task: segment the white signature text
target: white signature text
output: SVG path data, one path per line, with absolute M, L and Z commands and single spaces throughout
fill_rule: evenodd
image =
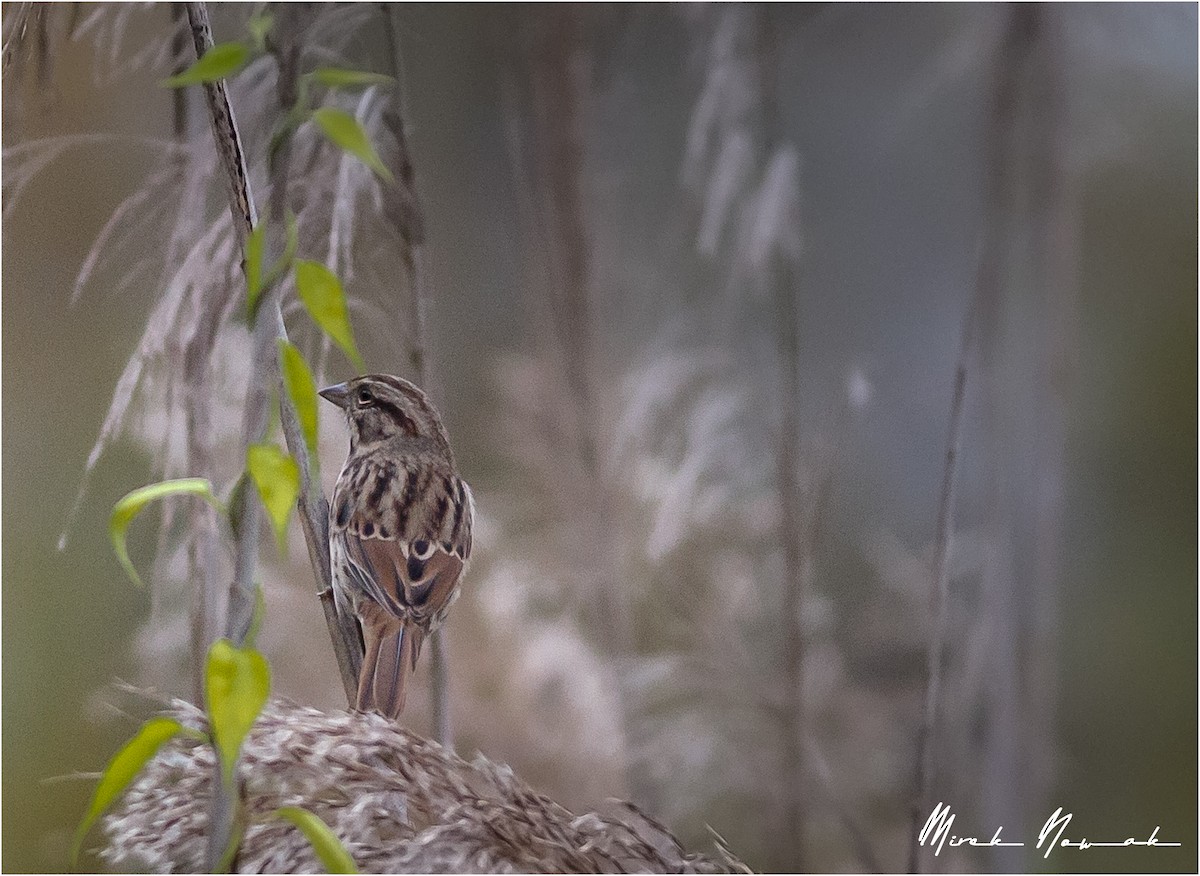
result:
M 1161 841 L 1158 837 L 1160 827 L 1156 825 L 1146 840 L 1133 837 L 1115 841 L 1100 841 L 1083 838 L 1075 840 L 1063 835 L 1074 816 L 1059 806 L 1047 820 L 1039 832 L 1036 848 L 1044 851 L 1043 858 L 1048 859 L 1051 852 L 1057 848 L 1073 848 L 1081 850 L 1104 847 L 1179 847 L 1182 843 Z M 935 856 L 940 855 L 944 846 L 948 845 L 952 848 L 961 846 L 986 847 L 1023 847 L 1025 842 L 1001 840 L 1003 827 L 998 827 L 990 839 L 982 839 L 977 836 L 958 835 L 951 832 L 956 816 L 946 804 L 938 802 L 918 835 L 920 845 L 933 847 Z

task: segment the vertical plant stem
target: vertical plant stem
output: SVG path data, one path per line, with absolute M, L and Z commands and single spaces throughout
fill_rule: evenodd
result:
M 223 79 L 203 86 L 216 146 L 220 158 L 232 215 L 234 231 L 240 249 L 244 251 L 245 240 L 257 223 L 257 214 L 250 196 L 247 169 L 240 139 Z M 186 4 L 196 58 L 202 57 L 213 44 L 206 4 L 202 2 Z
M 964 319 L 956 364 L 931 569 L 930 615 L 934 623 L 927 654 L 926 681 L 921 720 L 917 736 L 914 791 L 909 832 L 908 871 L 921 873 L 925 859 L 918 834 L 933 805 L 933 788 L 935 773 L 933 738 L 937 728 L 943 683 L 949 585 L 948 556 L 951 548 L 959 447 L 961 438 L 963 408 L 977 324 L 983 310 L 996 308 L 1002 286 L 1005 223 L 1004 218 L 1012 183 L 1013 141 L 1024 51 L 1030 22 L 1026 11 L 1016 8 L 1005 12 L 1008 17 L 1004 38 L 998 52 L 994 95 L 988 143 L 991 149 L 984 162 L 983 238 L 974 288 Z
M 186 69 L 184 54 L 187 32 L 183 25 L 187 14 L 183 4 L 170 4 L 171 23 L 174 30 L 172 38 L 172 59 L 175 63 L 171 75 L 177 75 Z M 172 90 L 172 127 L 176 140 L 181 142 L 185 139 L 188 125 L 187 108 L 188 91 L 181 88 Z
M 799 459 L 799 353 L 795 283 L 791 271 L 782 263 L 774 273 L 779 352 L 781 375 L 780 403 L 783 415 L 778 444 L 778 481 L 781 535 L 785 571 L 781 620 L 784 628 L 784 671 L 785 695 L 783 714 L 783 751 L 785 794 L 785 822 L 792 858 L 790 863 L 798 872 L 804 870 L 804 742 L 806 727 L 803 690 L 805 649 L 806 645 L 803 629 L 803 610 L 806 566 L 811 560 L 804 550 L 801 515 L 802 493 L 797 471 Z
M 563 354 L 566 379 L 578 406 L 580 451 L 586 466 L 594 468 L 595 458 L 592 392 L 590 376 L 591 348 L 591 308 L 589 298 L 590 248 L 584 224 L 581 185 L 583 154 L 579 117 L 580 89 L 574 62 L 580 43 L 579 11 L 568 7 L 548 9 L 542 19 L 538 41 L 532 53 L 534 103 L 539 132 L 536 139 L 547 184 L 545 188 L 546 214 L 557 239 L 553 254 L 557 277 L 552 287 L 552 309 Z
M 535 226 L 529 237 L 541 250 L 527 255 L 546 262 L 545 294 L 537 303 L 547 320 L 549 342 L 542 351 L 562 370 L 571 418 L 565 426 L 571 445 L 568 450 L 575 473 L 584 481 L 563 512 L 587 537 L 586 548 L 577 561 L 585 576 L 583 587 L 617 703 L 622 739 L 624 781 L 627 795 L 643 806 L 655 808 L 656 787 L 647 770 L 639 768 L 630 682 L 622 664 L 634 655 L 636 647 L 628 589 L 620 572 L 610 486 L 601 469 L 596 438 L 599 422 L 592 382 L 597 350 L 592 341 L 592 245 L 587 232 L 583 184 L 585 165 L 582 118 L 588 93 L 582 9 L 568 5 L 543 7 L 530 21 L 523 58 L 529 95 L 533 191 L 531 217 Z M 515 130 L 511 141 L 517 162 L 522 144 Z
M 248 176 L 240 139 L 223 80 L 204 85 L 215 142 L 221 159 L 233 221 L 233 227 L 240 251 L 244 252 L 245 242 L 257 219 L 248 188 Z M 258 538 L 258 508 L 251 501 L 251 489 L 243 488 L 234 496 L 238 507 L 232 509 L 237 524 L 234 528 L 237 541 L 234 579 L 231 586 L 226 631 L 236 623 L 252 584 L 254 552 Z M 219 754 L 214 759 L 206 852 L 206 867 L 211 872 L 218 872 L 232 840 L 236 813 L 240 803 L 240 790 L 236 785 L 236 771 L 233 785 L 226 781 Z M 187 12 L 197 59 L 202 57 L 213 44 L 206 3 L 187 3 Z M 252 613 L 253 595 L 251 591 L 249 598 Z M 247 407 L 253 402 L 248 398 Z
M 807 539 L 802 514 L 803 493 L 798 476 L 800 416 L 800 366 L 798 284 L 793 256 L 776 246 L 768 270 L 767 282 L 775 310 L 781 422 L 777 448 L 777 478 L 780 506 L 780 533 L 784 564 L 782 615 L 784 651 L 784 681 L 785 697 L 781 717 L 784 794 L 784 823 L 790 867 L 799 872 L 804 870 L 805 784 L 805 742 L 807 731 L 804 698 L 804 668 L 806 644 L 803 627 L 805 593 L 819 521 L 819 508 L 812 509 Z M 756 10 L 760 91 L 766 157 L 769 161 L 772 150 L 783 146 L 777 94 L 777 50 L 769 10 Z
M 1053 787 L 1056 692 L 1057 551 L 1061 530 L 1065 394 L 1069 390 L 1076 348 L 1072 273 L 1076 247 L 1070 180 L 1060 139 L 1068 122 L 1061 65 L 1069 62 L 1061 17 L 1041 5 L 1012 9 L 1008 27 L 1013 31 L 1005 61 L 1019 83 L 1006 162 L 1010 165 L 1005 217 L 1004 299 L 984 309 L 979 328 L 981 372 L 986 381 L 984 433 L 989 437 L 995 497 L 988 505 L 997 517 L 997 532 L 1007 553 L 996 558 L 1002 573 L 989 576 L 989 668 L 980 737 L 981 786 L 988 790 L 979 815 L 989 823 L 1010 825 L 1018 833 L 1028 833 L 1043 815 Z M 990 849 L 986 866 L 998 870 L 1019 870 L 1026 858 L 1020 848 Z
M 217 629 L 220 580 L 220 550 L 213 508 L 199 505 L 193 510 L 191 520 L 192 530 L 188 554 L 192 591 L 191 645 L 194 698 L 198 705 L 203 704 L 205 656 Z M 185 392 L 188 472 L 211 479 L 213 468 L 211 441 L 211 401 L 208 391 L 208 364 L 215 346 L 218 327 L 225 300 L 199 303 L 200 312 L 195 329 L 183 350 L 183 377 Z
M 48 89 L 52 70 L 48 26 L 47 22 L 50 12 L 50 8 L 42 4 L 38 4 L 34 14 L 35 34 L 35 39 L 37 50 L 37 83 L 40 89 Z
M 205 656 L 217 629 L 221 568 L 219 539 L 213 508 L 196 504 L 190 515 L 190 535 L 188 539 L 188 578 L 191 583 L 190 644 L 193 702 L 203 705 Z M 208 366 L 215 344 L 220 320 L 228 296 L 219 296 L 220 300 L 196 301 L 194 307 L 198 315 L 192 335 L 178 352 L 183 364 L 183 373 L 187 472 L 211 480 L 213 475 L 211 440 L 211 402 L 207 384 Z M 174 266 L 182 255 L 185 243 L 197 218 L 204 215 L 206 199 L 203 177 L 189 168 L 190 153 L 182 148 L 177 159 L 177 173 L 185 181 L 184 202 L 169 244 L 166 260 L 167 266 Z M 187 13 L 184 5 L 173 5 L 171 9 L 173 73 L 178 74 L 188 67 L 184 53 L 187 36 Z M 176 142 L 184 147 L 189 139 L 189 92 L 185 89 L 173 89 L 172 130 Z
M 331 599 L 325 598 L 331 587 L 328 540 L 328 504 L 313 474 L 313 465 L 287 393 L 280 393 L 281 419 L 289 450 L 301 465 L 300 517 L 348 703 L 354 701 L 361 658 L 352 619 L 339 617 Z M 258 218 L 250 192 L 242 146 L 223 80 L 203 86 L 233 217 L 234 232 L 241 251 Z M 248 394 L 243 433 L 247 444 L 260 438 L 267 425 L 271 389 L 280 387 L 278 364 L 275 354 L 275 338 L 286 338 L 277 287 L 265 292 L 254 327 L 255 371 Z M 239 519 L 234 580 L 226 628 L 232 639 L 241 642 L 248 628 L 254 605 L 253 572 L 260 514 L 251 488 L 241 490 L 234 516 Z M 202 56 L 213 43 L 205 3 L 186 4 L 197 57 Z M 272 169 L 273 184 L 272 210 L 285 211 L 286 163 L 278 159 Z M 288 5 L 288 16 L 298 14 Z
M 927 654 L 927 676 L 921 723 L 918 730 L 917 747 L 916 797 L 910 827 L 909 872 L 921 872 L 919 834 L 923 817 L 932 807 L 932 785 L 934 772 L 932 738 L 935 730 L 943 680 L 943 655 L 947 633 L 947 603 L 949 580 L 947 559 L 951 544 L 959 446 L 970 353 L 972 349 L 977 300 L 973 295 L 964 320 L 951 400 L 949 423 L 931 570 L 931 616 L 933 620 L 933 630 Z
M 1060 557 L 1066 472 L 1067 398 L 1077 371 L 1079 350 L 1078 271 L 1079 233 L 1076 186 L 1067 162 L 1071 107 L 1067 100 L 1066 66 L 1069 61 L 1064 10 L 1035 5 L 1038 22 L 1034 52 L 1038 70 L 1032 78 L 1038 90 L 1031 100 L 1034 147 L 1031 189 L 1040 195 L 1033 207 L 1033 256 L 1035 283 L 1042 293 L 1046 328 L 1041 337 L 1038 366 L 1034 493 L 1034 572 L 1024 614 L 1028 628 L 1025 657 L 1030 671 L 1025 684 L 1029 760 L 1037 766 L 1022 798 L 1034 813 L 1040 812 L 1053 787 L 1055 722 L 1059 689 Z M 1000 866 L 1021 867 L 1020 858 L 1013 862 L 999 861 Z
M 253 327 L 253 363 L 243 420 L 243 446 L 262 439 L 267 429 L 272 389 L 279 391 L 282 423 L 289 450 L 297 458 L 302 474 L 300 513 L 311 560 L 322 594 L 329 592 L 331 581 L 327 539 L 328 511 L 295 412 L 285 392 L 281 391 L 275 340 L 286 337 L 280 306 L 280 285 L 265 291 Z M 233 217 L 234 232 L 243 254 L 246 240 L 257 220 L 241 142 L 223 80 L 203 86 Z M 254 571 L 261 515 L 253 490 L 245 481 L 235 500 L 235 568 L 226 623 L 226 635 L 239 646 L 248 632 L 255 603 Z M 216 757 L 206 863 L 211 871 L 234 862 L 228 854 L 236 827 L 240 796 L 236 773 L 232 784 L 226 781 Z M 301 30 L 298 20 L 304 9 L 286 5 L 280 13 L 275 34 L 280 71 L 279 97 L 286 111 L 293 100 Z M 351 648 L 350 618 L 338 618 L 332 599 L 321 599 L 348 699 L 352 703 L 358 672 L 353 658 L 362 659 L 357 647 Z M 272 167 L 272 211 L 274 231 L 279 234 L 285 212 L 289 148 L 285 144 Z M 205 3 L 186 4 L 197 58 L 202 57 L 213 44 Z
M 415 173 L 405 129 L 404 74 L 399 42 L 399 30 L 393 17 L 397 14 L 393 4 L 380 4 L 388 43 L 391 73 L 398 83 L 392 102 L 382 117 L 395 142 L 395 191 L 390 192 L 385 211 L 400 238 L 400 256 L 406 274 L 408 294 L 409 360 L 416 382 L 436 399 L 437 393 L 430 373 L 426 324 L 429 296 L 429 286 L 424 264 L 425 226 L 424 211 L 416 184 Z M 430 697 L 435 735 L 442 745 L 453 750 L 453 732 L 450 713 L 448 659 L 443 630 L 437 629 L 430 638 Z

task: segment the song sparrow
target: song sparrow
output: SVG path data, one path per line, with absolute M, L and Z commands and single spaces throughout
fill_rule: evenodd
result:
M 350 429 L 350 451 L 335 488 L 330 509 L 330 550 L 334 597 L 339 612 L 350 611 L 360 624 L 365 649 L 355 706 L 396 718 L 403 709 L 407 685 L 426 637 L 440 625 L 456 597 L 472 543 L 473 501 L 470 489 L 459 476 L 444 425 L 426 395 L 412 383 L 391 375 L 367 375 L 321 390 L 319 394 L 344 410 Z

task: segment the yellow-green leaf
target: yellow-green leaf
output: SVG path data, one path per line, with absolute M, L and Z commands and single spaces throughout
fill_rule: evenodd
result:
M 272 443 L 252 444 L 247 451 L 247 468 L 271 520 L 279 546 L 283 548 L 289 518 L 297 500 L 300 489 L 300 469 L 295 459 Z
M 307 260 L 297 260 L 295 275 L 297 292 L 313 320 L 343 351 L 360 372 L 367 370 L 355 344 L 343 288 L 336 275 L 321 263 Z
M 247 62 L 250 52 L 246 45 L 236 42 L 228 42 L 215 45 L 208 49 L 205 54 L 186 70 L 163 81 L 165 87 L 177 87 L 212 82 L 225 78 L 237 72 Z
M 276 810 L 275 814 L 289 821 L 300 829 L 316 853 L 325 871 L 331 874 L 355 874 L 359 872 L 354 861 L 337 836 L 322 819 L 313 813 L 300 807 L 288 806 Z
M 389 85 L 394 82 L 393 78 L 382 74 L 343 68 L 329 67 L 319 67 L 310 74 L 315 81 L 327 87 L 334 88 L 345 88 L 364 87 L 372 85 Z
M 116 503 L 110 516 L 109 527 L 110 541 L 120 563 L 132 581 L 140 587 L 142 583 L 129 557 L 127 549 L 127 530 L 132 521 L 149 502 L 173 495 L 188 494 L 200 496 L 220 511 L 222 506 L 213 493 L 210 482 L 202 478 L 185 478 L 156 483 L 131 491 Z
M 180 722 L 164 717 L 155 717 L 144 723 L 136 735 L 117 752 L 107 765 L 94 792 L 87 812 L 76 832 L 70 855 L 71 865 L 74 866 L 87 833 L 99 817 L 115 802 L 145 765 L 167 741 L 184 730 Z
M 278 342 L 283 383 L 297 416 L 311 459 L 315 462 L 317 458 L 318 418 L 318 398 L 315 380 L 307 364 L 298 349 L 282 337 Z
M 332 107 L 322 107 L 313 112 L 313 118 L 325 136 L 338 147 L 355 156 L 370 168 L 380 177 L 389 183 L 394 181 L 394 177 L 387 167 L 383 164 L 370 141 L 366 131 L 352 115 L 340 109 Z
M 252 323 L 257 310 L 258 300 L 263 288 L 263 272 L 264 242 L 266 222 L 260 222 L 247 237 L 245 245 L 246 278 L 247 284 L 247 309 L 248 317 Z
M 251 647 L 238 648 L 227 639 L 221 639 L 213 643 L 209 651 L 206 669 L 206 690 L 212 735 L 220 756 L 226 780 L 232 780 L 236 763 L 242 744 L 266 702 L 270 688 L 270 671 L 266 659 Z

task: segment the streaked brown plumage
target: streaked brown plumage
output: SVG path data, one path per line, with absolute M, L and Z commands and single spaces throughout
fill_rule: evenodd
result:
M 339 612 L 350 611 L 360 624 L 365 648 L 356 706 L 396 718 L 403 709 L 407 687 L 425 638 L 440 625 L 454 600 L 471 550 L 473 503 L 470 489 L 458 474 L 448 437 L 436 410 L 422 391 L 408 381 L 376 373 L 322 390 L 321 395 L 345 411 L 350 429 L 350 451 L 333 493 L 330 511 L 331 566 L 335 599 Z

